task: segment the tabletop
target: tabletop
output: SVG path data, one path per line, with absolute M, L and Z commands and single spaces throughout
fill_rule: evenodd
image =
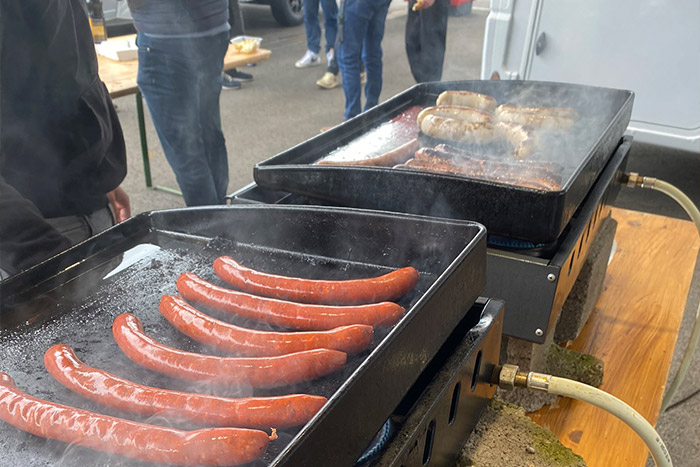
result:
M 700 243 L 695 225 L 691 222 L 662 216 L 614 208 L 611 216 L 617 220 L 616 249 L 607 270 L 603 291 L 587 323 L 578 337 L 567 348 L 593 355 L 604 361 L 604 379 L 601 389 L 621 399 L 633 407 L 654 426 L 657 419 Z M 606 467 L 611 465 L 644 466 L 648 455 L 647 447 L 633 430 L 612 415 L 589 404 L 561 397 L 557 402 L 529 415 L 535 422 L 550 429 L 564 445 L 583 457 L 589 467 Z
M 131 60 L 119 61 L 108 58 L 98 54 L 99 76 L 105 84 L 112 98 L 138 93 L 136 81 L 138 69 L 138 59 Z M 224 58 L 224 69 L 227 70 L 266 60 L 271 56 L 271 50 L 259 48 L 255 53 L 248 54 L 237 53 L 231 44 Z M 135 35 L 115 37 L 109 40 L 133 39 Z

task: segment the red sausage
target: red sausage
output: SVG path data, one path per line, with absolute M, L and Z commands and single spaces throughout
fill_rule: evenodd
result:
M 345 365 L 347 357 L 345 353 L 328 349 L 318 349 L 272 357 L 248 358 L 222 357 L 186 352 L 163 345 L 145 334 L 142 325 L 136 316 L 124 313 L 116 317 L 113 324 L 113 335 L 118 345 L 128 358 L 146 368 L 176 378 L 195 381 L 205 381 L 216 384 L 245 384 L 255 388 L 277 387 L 314 379 L 337 371 Z
M 0 419 L 16 428 L 40 437 L 49 438 L 101 451 L 149 462 L 182 465 L 203 465 L 214 466 L 237 465 L 251 462 L 261 457 L 267 448 L 270 439 L 276 439 L 275 431 L 270 437 L 263 431 L 240 428 L 211 428 L 192 431 L 186 431 L 134 422 L 129 420 L 112 417 L 35 398 L 19 390 L 10 376 L 0 372 Z
M 419 274 L 415 268 L 407 267 L 395 270 L 379 277 L 351 280 L 334 281 L 330 280 L 313 280 L 274 275 L 261 272 L 245 267 L 227 255 L 216 259 L 214 263 L 214 271 L 224 281 L 239 290 L 253 294 L 303 303 L 349 305 L 364 304 L 396 300 L 413 289 L 418 282 Z
M 327 401 L 326 397 L 311 395 L 299 394 L 274 397 L 255 397 L 234 399 L 209 395 L 180 392 L 141 385 L 89 366 L 78 359 L 72 348 L 64 344 L 57 344 L 48 349 L 44 356 L 44 362 L 47 370 L 57 381 L 72 391 L 86 398 L 116 409 L 145 416 L 162 415 L 185 418 L 203 425 L 244 427 L 266 429 L 270 427 L 283 428 L 299 426 L 308 422 Z
M 282 327 L 299 330 L 319 330 L 354 324 L 365 324 L 377 327 L 393 325 L 399 321 L 405 312 L 404 308 L 392 302 L 382 302 L 374 304 L 351 306 L 339 306 L 304 304 L 262 297 L 219 287 L 206 281 L 192 273 L 182 273 L 177 280 L 177 290 L 189 301 L 196 302 L 252 320 L 265 322 Z
M 274 332 L 258 331 L 240 327 L 216 319 L 197 310 L 180 297 L 165 295 L 161 299 L 159 309 L 162 315 L 178 330 L 197 341 L 224 351 L 247 356 L 266 356 L 279 355 L 320 348 L 333 349 L 348 353 L 356 353 L 368 349 L 373 337 L 373 327 L 366 325 L 356 325 L 339 327 L 326 331 L 300 332 Z

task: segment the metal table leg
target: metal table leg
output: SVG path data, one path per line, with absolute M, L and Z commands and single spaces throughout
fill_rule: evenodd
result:
M 177 195 L 182 196 L 181 191 L 171 188 L 163 186 L 153 186 L 150 168 L 150 161 L 145 124 L 145 119 L 144 115 L 142 94 L 138 91 L 136 94 L 137 114 L 142 155 L 146 187 L 152 189 L 166 192 Z

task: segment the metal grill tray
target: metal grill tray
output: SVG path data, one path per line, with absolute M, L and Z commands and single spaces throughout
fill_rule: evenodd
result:
M 175 331 L 157 311 L 160 296 L 175 292 L 175 280 L 181 272 L 191 271 L 220 284 L 211 268 L 214 257 L 227 253 L 258 269 L 301 277 L 353 278 L 379 274 L 400 266 L 413 265 L 422 273 L 417 287 L 398 302 L 408 310 L 400 323 L 386 330 L 377 330 L 371 350 L 350 358 L 344 371 L 309 383 L 272 391 L 254 391 L 253 396 L 302 392 L 327 396 L 330 402 L 302 429 L 281 431 L 258 465 L 352 465 L 459 322 L 465 318 L 485 285 L 486 239 L 484 227 L 475 223 L 352 209 L 290 206 L 238 206 L 186 209 L 146 213 L 114 227 L 21 274 L 0 283 L 0 369 L 10 374 L 23 391 L 44 399 L 137 420 L 144 419 L 97 405 L 69 392 L 52 379 L 43 367 L 43 352 L 54 343 L 69 343 L 86 363 L 141 383 L 173 389 L 215 393 L 232 397 L 252 395 L 250 390 L 230 391 L 192 385 L 150 372 L 130 362 L 113 342 L 111 326 L 114 316 L 128 311 L 140 317 L 148 334 L 167 344 L 187 350 L 214 353 Z M 81 465 L 141 465 L 133 461 L 30 435 L 0 422 L 0 464 L 18 466 Z M 158 416 L 151 423 L 169 425 L 170 421 Z M 175 424 L 178 428 L 193 429 L 195 425 Z
M 357 117 L 256 165 L 254 171 L 255 182 L 262 187 L 291 192 L 348 206 L 460 219 L 468 219 L 484 224 L 490 233 L 540 243 L 550 243 L 558 238 L 618 144 L 630 120 L 634 93 L 628 91 L 560 83 L 521 81 L 462 81 L 418 84 Z M 321 166 L 312 164 L 337 148 L 343 146 L 415 105 L 434 105 L 436 97 L 444 90 L 467 90 L 493 96 L 498 102 L 537 107 L 549 105 L 576 109 L 585 125 L 576 125 L 577 132 L 583 127 L 585 134 L 575 134 L 576 147 L 572 149 L 565 140 L 551 148 L 553 162 L 570 157 L 569 177 L 563 182 L 561 191 L 541 191 L 453 175 L 444 175 L 377 167 Z

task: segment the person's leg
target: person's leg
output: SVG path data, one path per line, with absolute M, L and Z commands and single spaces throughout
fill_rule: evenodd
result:
M 338 6 L 335 0 L 321 0 L 321 5 L 323 10 L 325 39 L 325 50 L 327 54 L 334 49 L 336 41 L 338 28 Z
M 407 56 L 413 77 L 418 82 L 441 81 L 446 43 L 447 26 L 449 9 L 449 0 L 437 0 L 432 7 L 415 12 L 411 9 L 416 0 L 410 0 L 409 5 L 409 11 L 406 26 L 405 39 Z
M 221 128 L 220 105 L 221 86 L 217 83 L 222 70 L 223 62 L 228 46 L 228 40 L 225 33 L 214 36 L 196 39 L 202 44 L 199 48 L 201 61 L 199 68 L 201 74 L 198 81 L 199 103 L 199 115 L 204 153 L 210 170 L 219 204 L 224 204 L 229 182 L 228 170 L 228 162 L 224 136 Z
M 319 16 L 319 0 L 303 0 L 303 13 L 307 42 L 307 49 L 316 54 L 320 54 L 320 46 L 321 32 Z
M 338 49 L 340 71 L 342 75 L 342 85 L 346 99 L 345 110 L 345 120 L 349 119 L 359 114 L 361 110 L 360 62 L 362 53 L 364 37 L 366 36 L 370 14 L 366 9 L 367 1 L 363 0 L 346 0 L 344 15 L 343 36 Z
M 203 149 L 201 127 L 199 121 L 197 83 L 199 74 L 197 56 L 199 52 L 191 39 L 155 39 L 138 34 L 138 71 L 137 84 L 146 101 L 164 153 L 175 174 L 187 206 L 218 204 L 222 202 L 217 193 L 215 184 Z M 216 82 L 220 90 L 221 84 L 221 68 Z
M 243 17 L 241 12 L 238 0 L 229 0 L 229 23 L 231 27 L 230 34 L 232 38 L 236 36 L 243 35 L 245 34 L 245 29 L 243 21 Z
M 372 15 L 368 22 L 368 28 L 365 36 L 362 59 L 365 65 L 366 73 L 365 95 L 366 99 L 365 107 L 365 111 L 377 105 L 382 87 L 382 74 L 383 70 L 382 61 L 382 50 L 381 43 L 383 38 L 385 27 L 385 22 L 391 0 L 376 0 L 371 11 Z

